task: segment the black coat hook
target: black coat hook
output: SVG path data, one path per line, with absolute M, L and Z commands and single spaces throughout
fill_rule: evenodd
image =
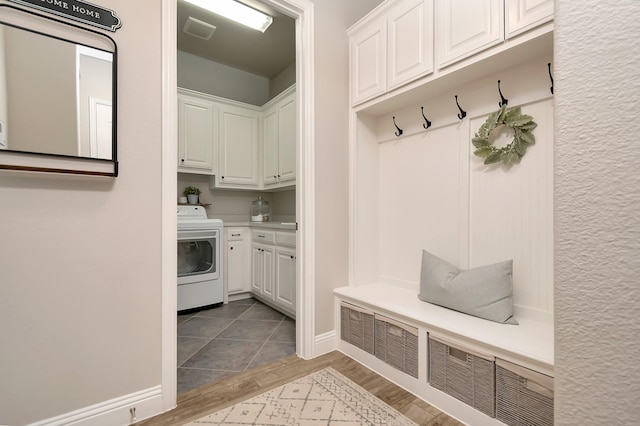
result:
M 425 125 L 424 123 L 423 126 L 426 130 L 427 129 L 433 124 L 427 118 L 424 114 L 424 109 L 422 106 L 421 109 L 422 115 L 425 121 Z
M 554 95 L 554 82 L 553 77 L 551 71 L 551 63 L 548 63 L 548 70 L 551 83 L 550 91 L 552 95 L 553 93 Z
M 393 121 L 395 128 L 396 126 L 397 132 L 394 132 L 395 135 L 399 137 L 400 136 L 403 134 L 403 130 L 398 127 L 395 120 L 395 116 L 393 116 Z
M 498 86 L 498 90 L 501 98 L 501 100 L 499 103 L 499 107 L 506 106 L 508 103 L 508 99 L 506 99 L 503 95 L 501 91 L 501 87 L 500 86 L 501 82 L 499 79 L 497 82 Z
M 459 96 L 455 95 L 456 103 L 460 112 L 457 116 L 461 120 L 466 117 L 467 113 L 461 108 L 459 103 L 458 102 L 458 97 Z

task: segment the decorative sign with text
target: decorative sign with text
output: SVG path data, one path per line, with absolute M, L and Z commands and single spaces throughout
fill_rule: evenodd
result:
M 122 25 L 120 20 L 116 15 L 114 11 L 80 0 L 8 0 L 14 3 L 32 7 L 41 10 L 94 26 L 114 32 Z

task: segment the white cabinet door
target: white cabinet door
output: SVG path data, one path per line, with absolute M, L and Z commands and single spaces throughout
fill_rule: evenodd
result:
M 264 285 L 264 257 L 262 253 L 262 246 L 258 244 L 252 244 L 251 261 L 251 273 L 252 277 L 251 286 L 251 290 L 255 293 L 262 294 L 262 289 Z
M 250 253 L 250 243 L 248 238 L 249 232 L 249 228 L 229 228 L 225 230 L 225 255 L 226 267 L 224 271 L 225 282 L 227 283 L 227 293 L 231 294 L 251 291 L 251 271 L 249 267 Z
M 259 127 L 259 113 L 252 110 L 225 105 L 220 107 L 220 148 L 219 179 L 216 179 L 216 184 L 221 187 L 259 187 L 259 163 L 258 159 Z
M 265 112 L 264 122 L 263 147 L 262 151 L 263 159 L 263 184 L 266 185 L 278 184 L 279 164 L 278 158 L 279 154 L 279 110 L 278 105 L 276 105 Z
M 293 181 L 296 179 L 296 131 L 297 127 L 296 112 L 295 92 L 285 98 L 279 105 L 278 130 L 279 137 L 278 138 L 278 179 L 279 183 Z
M 433 72 L 433 0 L 405 0 L 393 8 L 390 12 L 387 20 L 388 42 L 387 65 L 387 90 L 390 90 L 414 79 Z
M 436 6 L 437 56 L 438 66 L 442 68 L 497 44 L 504 40 L 504 15 L 503 0 L 437 0 Z
M 510 38 L 544 23 L 549 21 L 553 18 L 554 10 L 554 0 L 505 0 L 506 16 L 506 37 Z
M 252 246 L 252 283 L 251 290 L 256 293 L 268 299 L 273 300 L 274 288 L 274 265 L 274 247 L 272 246 L 257 244 L 253 243 Z
M 372 22 L 371 25 L 353 36 L 350 40 L 350 75 L 352 104 L 356 104 L 378 95 L 383 94 L 386 90 L 386 53 L 387 49 L 386 20 L 381 20 L 376 22 Z
M 202 174 L 214 174 L 214 145 L 216 141 L 217 119 L 217 107 L 212 102 L 178 93 L 178 140 L 179 144 L 178 155 L 178 171 Z
M 286 96 L 265 111 L 263 123 L 263 143 L 262 147 L 263 167 L 263 173 L 262 180 L 264 187 L 269 189 L 293 185 L 296 178 L 296 113 L 295 92 Z
M 280 306 L 292 313 L 296 313 L 296 254 L 294 249 L 280 247 L 276 247 L 275 254 L 276 265 L 275 284 L 275 302 Z

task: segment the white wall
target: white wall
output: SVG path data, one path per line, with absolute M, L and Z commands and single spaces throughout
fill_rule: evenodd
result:
M 640 151 L 638 147 L 639 122 L 635 117 L 640 101 L 640 84 L 638 77 L 640 50 L 636 35 L 640 34 L 640 9 L 636 1 L 603 2 L 588 0 L 578 7 L 572 2 L 560 1 L 556 3 L 555 61 L 556 103 L 555 198 L 555 295 L 556 341 L 555 380 L 556 424 L 599 425 L 603 424 L 634 425 L 640 418 L 640 370 L 634 365 L 640 354 L 638 311 L 640 304 Z
M 185 88 L 259 106 L 263 105 L 270 99 L 269 84 L 269 79 L 199 57 L 182 51 L 178 51 L 178 87 Z
M 325 313 L 333 310 L 333 289 L 348 284 L 348 121 L 349 117 L 348 62 L 348 40 L 346 29 L 379 4 L 382 0 L 314 0 L 315 28 L 315 107 L 316 227 L 315 232 L 316 250 L 316 336 L 334 329 L 333 317 Z
M 161 149 L 161 59 L 160 55 L 161 3 L 120 0 L 102 0 L 100 5 L 115 10 L 124 24 L 113 36 L 119 47 L 118 104 L 118 156 L 121 174 L 115 179 L 4 171 L 0 172 L 0 352 L 0 424 L 15 425 L 46 419 L 156 386 L 161 383 Z

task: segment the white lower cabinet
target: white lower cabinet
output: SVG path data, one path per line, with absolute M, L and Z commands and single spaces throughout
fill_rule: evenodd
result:
M 295 249 L 280 247 L 276 247 L 275 254 L 276 267 L 275 268 L 276 273 L 275 280 L 275 300 L 276 304 L 285 307 L 291 312 L 295 312 L 296 302 L 295 304 L 296 294 L 296 254 Z
M 296 265 L 295 232 L 288 231 L 258 230 L 252 229 L 251 270 L 252 279 L 251 290 L 258 299 L 290 316 L 295 317 L 296 309 Z
M 273 299 L 273 292 L 274 270 L 273 266 L 274 252 L 273 246 L 271 246 L 254 243 L 252 245 L 252 258 L 251 262 L 252 266 L 252 291 L 255 294 L 271 300 Z
M 225 261 L 225 280 L 227 295 L 234 295 L 243 293 L 247 293 L 251 291 L 251 272 L 247 265 L 249 265 L 251 245 L 249 231 L 249 227 L 234 227 L 225 229 L 224 243 Z

